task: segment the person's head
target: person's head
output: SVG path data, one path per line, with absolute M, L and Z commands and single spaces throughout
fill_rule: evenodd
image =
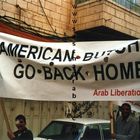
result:
M 130 104 L 126 103 L 123 103 L 121 107 L 121 111 L 123 119 L 127 119 L 131 113 L 131 108 Z
M 21 115 L 19 115 L 15 118 L 16 126 L 20 132 L 21 131 L 24 130 L 26 125 L 26 120 L 25 116 L 20 114 Z

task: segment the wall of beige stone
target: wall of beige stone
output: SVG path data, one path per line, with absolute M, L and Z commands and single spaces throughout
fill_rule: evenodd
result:
M 112 1 L 113 0 L 105 0 L 99 1 L 95 0 L 91 0 L 81 4 L 79 4 L 77 9 L 78 13 L 77 17 L 78 21 L 77 26 L 77 30 L 81 30 L 93 28 L 98 26 L 102 26 L 102 25 L 116 30 L 127 34 L 138 38 L 140 37 L 140 14 L 136 13 L 131 10 L 129 10 Z
M 3 16 L 5 15 L 17 19 L 21 20 L 32 26 L 33 28 L 50 34 L 57 35 L 62 37 L 65 34 L 70 37 L 73 34 L 72 27 L 73 26 L 72 21 L 73 17 L 72 14 L 73 10 L 72 6 L 73 0 L 1 0 L 0 3 L 0 15 Z M 140 14 L 134 12 L 123 7 L 116 3 L 111 0 L 101 0 L 103 1 L 95 0 L 92 0 L 79 4 L 76 10 L 77 12 L 76 20 L 77 18 L 76 29 L 77 31 L 82 30 L 88 29 L 103 25 L 116 30 L 139 38 L 140 36 Z M 49 26 L 48 19 L 51 25 L 50 27 L 50 24 Z M 56 31 L 56 33 L 54 32 L 52 31 Z
M 0 3 L 0 15 L 3 16 L 7 16 L 24 21 L 25 22 L 35 29 L 48 33 L 56 35 L 57 32 L 58 37 L 59 36 L 63 36 L 64 34 L 64 33 L 70 36 L 72 33 L 72 29 L 71 25 L 72 23 L 71 19 L 72 7 L 72 0 L 1 0 Z M 52 26 L 51 28 L 49 24 L 48 21 L 48 20 Z M 56 33 L 53 32 L 54 29 L 56 32 Z
M 93 28 L 98 26 L 102 25 L 103 20 L 102 19 L 103 9 L 103 5 L 102 1 L 92 0 L 92 2 L 88 1 L 84 3 L 79 4 L 77 8 L 77 18 L 78 22 L 77 20 L 76 30 L 81 30 Z
M 108 27 L 110 27 L 121 32 L 128 34 L 132 36 L 134 36 L 138 38 L 140 38 L 140 14 L 136 13 L 131 10 L 127 9 L 122 6 L 119 5 L 115 3 L 109 2 L 105 2 L 103 6 L 103 12 L 104 10 L 103 15 L 104 22 L 103 24 Z

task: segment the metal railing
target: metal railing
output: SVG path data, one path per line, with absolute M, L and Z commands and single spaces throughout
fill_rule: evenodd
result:
M 128 9 L 140 14 L 140 5 L 137 4 L 132 1 L 134 0 L 111 0 L 123 6 Z M 80 4 L 86 2 L 87 1 L 91 1 L 89 0 L 75 0 L 75 1 L 76 4 Z

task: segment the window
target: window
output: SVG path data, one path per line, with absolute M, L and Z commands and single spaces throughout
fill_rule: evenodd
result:
M 50 139 L 61 140 L 74 140 L 79 136 L 81 131 L 83 130 L 83 126 L 82 124 L 67 122 L 65 122 L 54 121 L 52 122 L 40 133 L 38 137 Z
M 126 8 L 138 13 L 140 13 L 140 0 L 112 0 L 119 4 L 125 7 Z
M 50 137 L 53 136 L 60 135 L 62 130 L 63 126 L 62 124 L 57 122 L 52 122 L 54 123 L 49 124 L 47 128 L 42 131 L 40 135 L 41 136 L 44 138 Z
M 110 140 L 111 138 L 110 125 L 111 124 L 102 124 L 100 125 L 103 133 L 104 140 Z
M 83 3 L 87 1 L 90 1 L 88 0 L 75 0 L 75 3 L 78 4 Z
M 139 5 L 140 7 L 140 0 L 135 0 L 135 3 Z
M 83 140 L 101 140 L 100 129 L 99 131 L 99 126 L 95 124 L 90 124 L 92 125 L 88 125 L 85 131 L 83 138 Z

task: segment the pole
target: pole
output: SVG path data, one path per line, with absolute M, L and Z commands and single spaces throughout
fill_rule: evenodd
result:
M 10 125 L 6 111 L 5 107 L 4 100 L 3 98 L 0 98 L 0 103 L 3 114 L 5 121 L 7 129 L 7 130 L 11 131 L 11 129 Z
M 113 104 L 111 100 L 109 103 L 109 109 L 110 115 L 111 129 L 111 134 L 114 134 L 114 119 L 113 108 Z

